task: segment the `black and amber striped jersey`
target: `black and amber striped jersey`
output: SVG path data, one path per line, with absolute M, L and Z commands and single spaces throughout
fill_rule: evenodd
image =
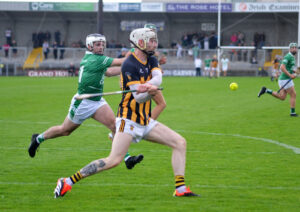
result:
M 157 59 L 153 56 L 149 57 L 145 63 L 138 59 L 134 52 L 124 61 L 122 66 L 120 78 L 121 82 L 121 90 L 130 90 L 129 86 L 136 84 L 142 84 L 150 80 L 152 76 L 152 71 L 156 69 L 160 70 Z M 122 99 L 119 105 L 117 117 L 128 119 L 133 121 L 141 125 L 148 125 L 151 114 L 151 99 L 145 102 L 137 103 L 132 93 L 127 93 L 122 95 Z
M 275 58 L 273 62 L 273 68 L 274 70 L 278 70 L 279 69 L 280 63 L 279 59 Z
M 216 59 L 212 59 L 211 62 L 211 67 L 213 68 L 217 68 L 218 64 L 218 60 Z

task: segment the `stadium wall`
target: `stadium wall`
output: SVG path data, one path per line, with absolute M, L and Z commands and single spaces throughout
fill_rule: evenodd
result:
M 0 32 L 4 33 L 7 28 L 12 28 L 16 40 L 19 46 L 28 46 L 32 45 L 31 40 L 33 32 L 50 30 L 53 39 L 55 30 L 60 30 L 63 39 L 69 44 L 75 41 L 84 40 L 87 34 L 95 32 L 96 28 L 96 12 L 15 12 L 6 12 L 6 16 L 0 16 Z M 164 22 L 165 26 L 163 31 L 158 31 L 159 41 L 163 47 L 168 48 L 172 41 L 180 41 L 182 35 L 186 32 L 201 32 L 201 23 L 213 23 L 217 27 L 217 13 L 109 13 L 104 13 L 104 33 L 107 37 L 109 41 L 114 40 L 128 45 L 128 39 L 129 31 L 123 31 L 119 28 L 121 20 L 136 21 L 144 20 L 150 22 Z M 222 45 L 229 45 L 230 37 L 233 32 L 240 31 L 244 32 L 246 36 L 246 44 L 250 46 L 253 39 L 254 32 L 265 33 L 266 35 L 267 45 L 276 46 L 286 45 L 291 41 L 297 41 L 297 13 L 282 13 L 278 14 L 270 13 L 222 13 Z M 5 37 L 0 35 L 0 43 L 2 46 L 5 42 Z

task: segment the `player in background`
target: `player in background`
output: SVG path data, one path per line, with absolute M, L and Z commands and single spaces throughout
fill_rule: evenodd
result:
M 210 71 L 211 67 L 210 69 L 211 60 L 208 55 L 207 55 L 204 61 L 205 66 L 204 69 L 204 76 L 209 76 L 210 75 Z
M 289 46 L 289 53 L 287 53 L 284 57 L 280 66 L 280 69 L 282 72 L 278 80 L 278 84 L 280 88 L 282 88 L 279 93 L 276 92 L 266 88 L 267 87 L 262 87 L 259 93 L 258 92 L 258 97 L 266 93 L 270 94 L 272 96 L 281 100 L 285 100 L 285 99 L 288 93 L 290 96 L 290 116 L 292 117 L 296 117 L 299 115 L 295 112 L 296 100 L 296 92 L 294 87 L 294 83 L 292 79 L 296 79 L 295 70 L 295 56 L 297 53 L 297 43 L 290 43 Z
M 118 114 L 116 120 L 116 133 L 113 140 L 111 152 L 108 157 L 93 161 L 78 171 L 70 177 L 58 179 L 56 188 L 54 192 L 55 198 L 64 196 L 72 187 L 76 183 L 82 179 L 92 175 L 112 168 L 120 164 L 132 141 L 137 143 L 143 139 L 171 147 L 173 149 L 172 158 L 172 164 L 175 177 L 175 188 L 174 196 L 199 196 L 190 191 L 189 187 L 186 187 L 184 179 L 186 154 L 186 140 L 180 135 L 163 124 L 150 118 L 151 108 L 151 97 L 156 95 L 158 86 L 162 83 L 162 74 L 157 59 L 150 56 L 154 54 L 158 44 L 156 33 L 146 28 L 140 28 L 132 31 L 130 35 L 130 41 L 135 46 L 135 50 L 126 60 L 122 66 L 121 80 L 122 82 L 122 90 L 137 89 L 138 92 L 123 94 L 119 105 Z
M 224 78 L 225 77 L 227 76 L 227 72 L 229 68 L 229 60 L 224 53 L 223 56 L 221 60 L 221 67 L 223 74 Z
M 198 77 L 202 76 L 201 75 L 202 61 L 200 57 L 201 56 L 197 56 L 194 60 L 194 63 L 196 72 L 196 76 Z
M 212 61 L 211 59 L 210 68 L 210 78 L 212 78 L 214 76 L 217 78 L 219 74 L 218 65 L 218 60 L 216 55 L 214 55 Z
M 274 78 L 277 82 L 278 80 L 278 78 L 280 74 L 280 63 L 279 56 L 276 56 L 272 63 L 272 70 L 271 77 L 271 81 L 274 81 Z
M 103 55 L 106 45 L 106 37 L 100 34 L 89 34 L 86 39 L 86 45 L 87 51 L 80 64 L 80 67 L 78 83 L 78 92 L 73 96 L 67 117 L 65 119 L 62 125 L 51 127 L 41 134 L 32 134 L 31 143 L 28 149 L 30 157 L 34 157 L 36 153 L 37 148 L 46 140 L 58 137 L 71 135 L 70 134 L 75 130 L 87 119 L 91 117 L 111 130 L 112 133 L 115 134 L 115 117 L 112 110 L 103 97 L 94 97 L 82 100 L 76 100 L 75 97 L 77 94 L 92 93 L 102 93 L 104 84 L 104 75 L 111 76 L 119 75 L 121 70 L 120 66 L 126 58 L 119 59 L 115 58 L 111 58 Z M 130 160 L 125 162 L 128 169 L 132 168 L 135 164 L 140 162 L 144 158 L 140 156 L 132 156 Z

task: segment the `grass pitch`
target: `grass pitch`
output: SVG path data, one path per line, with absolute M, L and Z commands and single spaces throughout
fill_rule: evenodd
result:
M 171 196 L 174 190 L 174 180 L 171 164 L 171 150 L 163 146 L 143 141 L 130 147 L 130 154 L 144 154 L 145 159 L 132 170 L 127 170 L 123 164 L 111 170 L 93 176 L 78 182 L 64 198 L 53 199 L 53 192 L 58 178 L 69 176 L 93 160 L 109 155 L 111 144 L 107 138 L 108 130 L 93 120 L 88 120 L 70 136 L 44 141 L 34 159 L 28 156 L 27 150 L 32 133 L 41 133 L 51 126 L 62 123 L 67 113 L 71 98 L 77 89 L 77 78 L 32 78 L 22 77 L 14 78 L 0 77 L 0 211 L 152 211 L 300 211 L 300 154 L 296 154 L 300 147 L 299 126 L 300 118 L 289 118 L 289 99 L 283 102 L 266 94 L 257 99 L 257 94 L 262 85 L 278 90 L 278 85 L 267 78 L 227 78 L 213 79 L 201 78 L 165 77 L 163 85 L 167 107 L 158 119 L 160 121 L 183 135 L 187 140 L 186 184 L 191 186 L 192 191 L 201 194 L 202 198 L 176 198 Z M 104 91 L 118 91 L 118 78 L 106 78 Z M 110 96 L 105 98 L 115 112 L 120 100 L 120 96 Z M 236 82 L 240 85 L 238 91 L 231 91 L 228 86 L 232 82 Z M 298 80 L 295 80 L 296 88 L 299 94 Z M 300 110 L 298 96 L 297 102 L 299 114 Z

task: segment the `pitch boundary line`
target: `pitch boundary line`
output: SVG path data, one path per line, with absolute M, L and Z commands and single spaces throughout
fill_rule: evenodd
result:
M 227 136 L 243 138 L 248 139 L 261 141 L 277 145 L 285 148 L 288 149 L 292 150 L 295 154 L 300 154 L 300 148 L 292 146 L 292 145 L 285 144 L 275 140 L 265 138 L 261 138 L 257 137 L 247 136 L 237 134 L 233 134 L 215 133 L 206 132 L 196 131 L 191 131 L 181 130 L 177 130 L 175 131 L 187 133 L 200 134 L 217 135 L 223 136 Z
M 296 187 L 275 186 L 257 186 L 237 185 L 238 186 L 232 185 L 207 185 L 193 184 L 193 187 L 204 188 L 233 189 L 247 190 L 250 189 L 258 189 L 279 190 L 300 190 L 300 187 L 294 186 Z M 88 187 L 95 186 L 102 186 L 100 187 L 107 186 L 114 186 L 133 187 L 131 186 L 140 187 L 172 187 L 175 185 L 171 184 L 136 184 L 116 183 L 84 183 L 82 184 L 76 184 L 76 188 L 78 186 L 90 186 Z M 41 182 L 1 182 L 0 180 L 0 185 L 16 185 L 25 186 L 40 185 L 51 186 L 51 185 L 55 186 L 55 182 L 49 183 L 48 181 L 47 183 Z
M 240 152 L 242 151 L 237 152 L 231 151 L 210 151 L 192 150 L 187 150 L 187 152 L 196 153 L 204 153 L 208 154 L 210 153 L 219 154 L 223 153 L 224 154 L 264 154 L 268 155 L 273 154 L 282 154 L 284 153 L 274 152 Z M 75 148 L 76 150 L 77 151 L 109 151 L 112 149 L 110 148 L 85 148 L 81 147 L 76 148 L 72 147 L 73 148 L 64 147 L 66 148 L 57 148 L 47 147 L 43 147 L 43 150 L 49 150 L 58 151 L 56 150 L 63 151 L 74 151 Z M 0 150 L 22 150 L 26 151 L 28 147 L 1 147 L 0 145 Z M 165 149 L 158 149 L 154 150 L 148 149 L 143 149 L 143 152 L 170 152 L 170 150 L 169 149 L 163 150 Z M 132 150 L 134 148 L 133 146 Z
M 256 137 L 248 136 L 237 134 L 226 134 L 222 133 L 206 132 L 197 131 L 179 130 L 175 130 L 175 131 L 187 133 L 198 134 L 215 135 L 224 136 L 228 136 L 241 138 L 253 140 L 262 141 L 268 143 L 274 144 L 281 147 L 291 150 L 296 154 L 300 154 L 300 148 L 290 145 L 271 139 Z M 49 122 L 40 122 L 20 121 L 12 121 L 0 120 L 0 122 L 14 123 L 25 124 L 52 124 Z M 99 124 L 84 124 L 81 126 L 92 127 L 104 127 L 103 125 Z

